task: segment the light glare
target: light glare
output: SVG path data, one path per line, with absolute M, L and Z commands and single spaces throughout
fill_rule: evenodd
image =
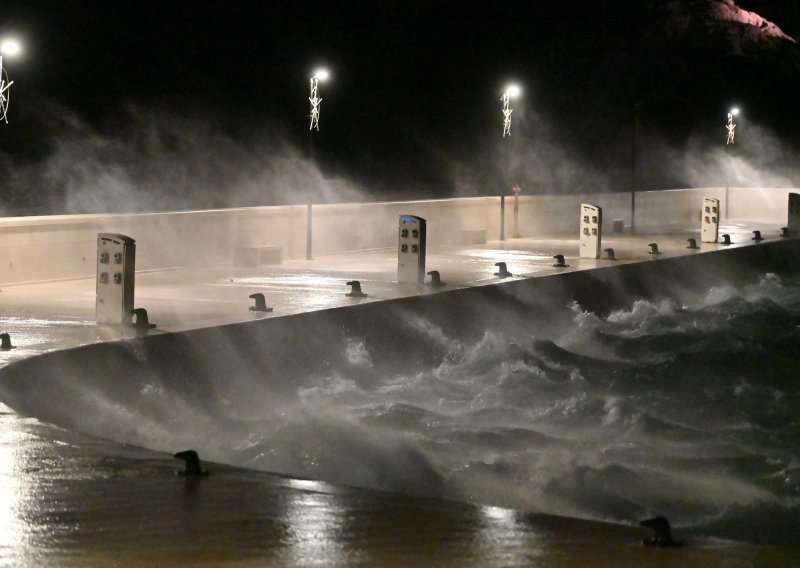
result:
M 519 86 L 515 84 L 509 84 L 505 90 L 505 94 L 511 98 L 515 98 L 521 94 L 521 90 Z
M 329 77 L 329 73 L 327 69 L 321 68 L 315 71 L 313 78 L 319 81 L 324 81 L 328 79 Z
M 18 54 L 21 49 L 19 43 L 14 40 L 10 39 L 8 40 L 4 40 L 0 45 L 0 52 L 4 55 L 13 56 Z
M 735 116 L 739 114 L 740 110 L 738 107 L 733 107 L 730 111 L 731 114 Z

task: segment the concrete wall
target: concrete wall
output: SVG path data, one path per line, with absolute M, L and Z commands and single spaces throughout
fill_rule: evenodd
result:
M 301 205 L 168 213 L 0 218 L 0 284 L 6 284 L 94 276 L 97 232 L 124 233 L 137 241 L 137 270 L 150 270 L 181 266 L 231 263 L 235 246 L 280 245 L 284 258 L 306 258 L 307 206 Z M 313 256 L 396 246 L 397 218 L 402 213 L 418 215 L 428 220 L 428 246 L 442 246 L 465 243 L 465 230 L 485 230 L 488 241 L 500 238 L 500 197 L 481 197 L 424 201 L 313 205 Z M 700 208 L 704 196 L 718 197 L 732 219 L 786 222 L 788 197 L 789 189 L 711 188 L 636 193 L 636 227 L 638 232 L 698 229 Z M 577 235 L 580 203 L 587 202 L 603 207 L 604 230 L 609 233 L 616 218 L 628 226 L 631 220 L 631 197 L 629 193 L 521 196 L 516 225 L 519 236 Z M 505 234 L 508 239 L 514 235 L 514 197 L 505 198 Z

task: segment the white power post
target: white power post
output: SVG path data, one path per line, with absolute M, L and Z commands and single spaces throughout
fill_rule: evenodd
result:
M 600 258 L 601 243 L 602 237 L 602 209 L 597 206 L 589 204 L 581 204 L 581 219 L 580 224 L 581 230 L 580 237 L 580 258 L 592 258 L 596 259 Z
M 715 198 L 706 197 L 704 200 L 701 222 L 701 242 L 716 243 L 718 239 L 720 220 L 720 201 Z

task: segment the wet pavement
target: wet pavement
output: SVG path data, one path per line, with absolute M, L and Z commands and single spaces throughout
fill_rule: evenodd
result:
M 648 548 L 640 543 L 649 533 L 641 528 L 531 514 L 521 511 L 363 490 L 204 463 L 208 477 L 180 476 L 181 464 L 167 455 L 89 437 L 16 415 L 0 404 L 0 566 L 106 567 L 111 566 L 382 566 L 551 566 L 555 567 L 616 566 L 791 566 L 800 558 L 800 551 L 784 546 L 762 546 L 711 538 L 688 538 L 680 548 Z
M 731 223 L 720 228 L 720 233 L 729 233 L 734 244 L 698 243 L 698 250 L 687 249 L 687 238 L 700 238 L 698 233 L 625 236 L 617 235 L 604 239 L 602 248 L 613 248 L 615 259 L 578 259 L 578 239 L 550 238 L 524 238 L 495 241 L 482 245 L 428 248 L 426 270 L 439 270 L 443 287 L 397 283 L 397 255 L 394 248 L 325 256 L 309 260 L 286 260 L 282 264 L 251 267 L 218 266 L 185 268 L 137 273 L 135 289 L 135 307 L 147 309 L 150 322 L 157 324 L 153 333 L 178 331 L 274 317 L 423 294 L 430 294 L 466 287 L 489 285 L 505 280 L 545 276 L 573 271 L 694 254 L 757 244 L 752 238 L 754 226 L 743 223 Z M 38 353 L 135 335 L 134 331 L 116 326 L 95 325 L 95 278 L 82 279 L 3 286 L 0 292 L 0 333 L 9 332 L 15 349 L 0 353 L 0 366 L 17 359 Z M 252 293 L 264 293 L 270 313 L 250 311 Z M 780 238 L 780 226 L 761 223 L 758 227 L 766 242 Z M 358 280 L 367 296 L 363 298 L 348 297 L 350 280 Z M 498 262 L 505 262 L 513 276 L 504 279 L 496 276 Z M 564 255 L 566 267 L 554 267 L 556 254 Z M 650 243 L 657 243 L 660 254 L 650 254 Z

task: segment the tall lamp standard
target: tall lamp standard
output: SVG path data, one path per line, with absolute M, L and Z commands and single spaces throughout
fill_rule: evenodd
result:
M 16 55 L 20 52 L 20 47 L 19 43 L 12 39 L 8 39 L 0 42 L 0 119 L 7 124 L 7 113 L 10 95 L 10 87 L 14 82 L 9 80 L 7 71 L 3 67 L 3 55 L 12 57 Z
M 511 115 L 513 111 L 511 107 L 511 101 L 521 95 L 521 90 L 519 86 L 513 83 L 508 85 L 500 99 L 502 104 L 503 127 L 502 138 L 511 137 Z M 520 188 L 517 183 L 513 188 L 514 194 L 514 216 L 513 235 L 515 238 L 519 237 L 518 223 L 519 199 Z M 505 240 L 505 194 L 501 194 L 501 209 L 500 238 L 501 242 Z
M 314 131 L 319 131 L 319 123 L 322 99 L 319 95 L 319 82 L 325 82 L 329 77 L 329 73 L 327 69 L 323 68 L 318 68 L 314 73 L 310 79 L 310 94 L 309 99 L 310 105 L 309 146 L 310 159 L 314 161 Z M 309 201 L 307 205 L 307 227 L 306 260 L 312 260 L 312 205 Z
M 631 217 L 630 230 L 632 235 L 636 233 L 635 224 L 635 205 L 636 191 L 638 182 L 637 175 L 637 146 L 639 133 L 640 119 L 640 103 L 635 103 L 633 107 L 632 129 L 631 150 L 631 182 L 630 205 L 630 219 Z

